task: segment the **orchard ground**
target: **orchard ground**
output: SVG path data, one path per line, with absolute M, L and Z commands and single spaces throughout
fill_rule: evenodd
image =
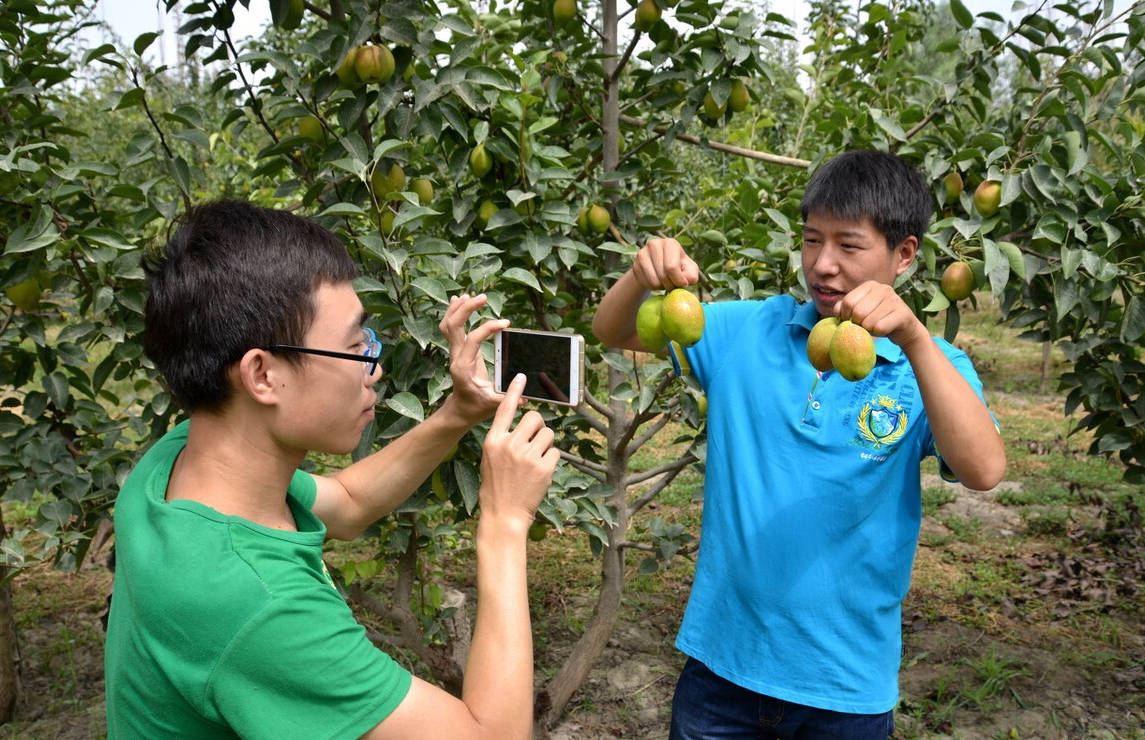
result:
M 1145 534 L 1142 527 L 1145 492 L 1120 482 L 1120 466 L 1085 453 L 1089 440 L 1068 434 L 1070 424 L 1053 389 L 1065 365 L 1057 350 L 1049 354 L 1047 391 L 1041 389 L 1042 345 L 1018 340 L 1015 331 L 999 326 L 988 297 L 977 311 L 966 304 L 958 343 L 975 361 L 1006 440 L 1009 466 L 1005 483 L 985 494 L 939 481 L 932 459 L 923 464 L 924 521 L 911 590 L 903 608 L 904 654 L 895 738 L 1145 738 Z M 21 653 L 21 693 L 15 721 L 0 729 L 0 738 L 94 739 L 104 736 L 101 615 L 111 579 L 102 556 L 72 575 L 39 568 L 21 574 L 14 583 Z M 672 646 L 692 578 L 692 561 L 679 557 L 655 574 L 638 573 L 639 553 L 633 552 L 619 624 L 611 642 L 552 736 L 561 739 L 666 738 L 672 689 L 683 658 Z M 535 627 L 538 683 L 552 676 L 577 639 L 594 603 L 598 563 L 580 532 L 550 533 L 542 542 L 531 543 L 531 602 Z M 650 516 L 699 530 L 701 476 L 688 470 L 663 493 L 654 510 L 636 521 L 630 540 L 641 541 Z M 472 549 L 461 549 L 440 565 L 444 584 L 472 593 Z M 669 447 L 642 452 L 634 464 L 648 469 L 680 451 Z M 369 547 L 332 545 L 327 560 L 335 567 Z M 5 503 L 4 518 L 10 524 L 34 511 L 25 505 Z M 383 574 L 370 589 L 382 596 L 392 585 Z M 380 631 L 386 627 L 364 611 L 360 618 Z M 426 670 L 397 653 L 422 676 Z

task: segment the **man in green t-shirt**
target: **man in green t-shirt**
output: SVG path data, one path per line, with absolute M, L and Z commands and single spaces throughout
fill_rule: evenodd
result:
M 489 321 L 467 332 L 467 321 L 485 302 L 484 295 L 453 297 L 440 326 L 449 343 L 453 392 L 433 415 L 379 451 L 331 476 L 310 475 L 297 469 L 310 450 L 340 454 L 352 451 L 373 414 L 380 348 L 351 284 L 356 270 L 341 243 L 327 231 L 297 216 L 236 201 L 220 201 L 192 208 L 148 272 L 145 349 L 190 417 L 147 451 L 121 489 L 115 509 L 117 566 L 105 654 L 109 737 L 490 738 L 527 738 L 532 728 L 532 647 L 526 587 L 526 533 L 559 459 L 551 432 L 534 410 L 513 425 L 524 381 L 518 377 L 504 395 L 493 392 L 479 347 L 508 321 Z M 372 645 L 333 585 L 320 557 L 325 536 L 350 539 L 407 499 L 470 427 L 494 415 L 484 445 L 477 547 L 477 620 L 460 700 L 417 678 Z

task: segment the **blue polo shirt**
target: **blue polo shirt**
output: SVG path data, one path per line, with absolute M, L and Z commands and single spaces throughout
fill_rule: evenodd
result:
M 676 645 L 717 674 L 753 691 L 800 704 L 842 712 L 871 714 L 889 711 L 897 704 L 901 638 L 901 603 L 907 593 L 921 518 L 919 462 L 936 450 L 912 367 L 899 347 L 886 338 L 876 338 L 877 365 L 865 379 L 851 383 L 832 370 L 819 375 L 806 358 L 806 339 L 818 316 L 813 303 L 801 304 L 785 294 L 762 301 L 736 301 L 706 304 L 704 338 L 684 352 L 708 399 L 708 439 L 701 541 L 694 582 Z M 980 397 L 982 386 L 967 356 L 940 338 L 934 340 Z

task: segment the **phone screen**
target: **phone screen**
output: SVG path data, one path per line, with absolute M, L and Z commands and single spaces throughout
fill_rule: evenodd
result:
M 526 375 L 526 384 L 523 395 L 538 399 L 566 403 L 570 403 L 571 386 L 570 369 L 572 365 L 574 348 L 573 335 L 551 335 L 516 332 L 504 329 L 501 333 L 501 361 L 498 388 L 504 390 L 518 373 Z

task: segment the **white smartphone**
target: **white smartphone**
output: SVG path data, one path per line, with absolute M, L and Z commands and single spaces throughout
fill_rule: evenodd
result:
M 509 328 L 495 334 L 494 387 L 499 392 L 503 392 L 519 372 L 526 376 L 526 385 L 522 395 L 530 399 L 572 406 L 579 405 L 582 399 L 584 356 L 584 337 L 578 334 L 516 329 Z

